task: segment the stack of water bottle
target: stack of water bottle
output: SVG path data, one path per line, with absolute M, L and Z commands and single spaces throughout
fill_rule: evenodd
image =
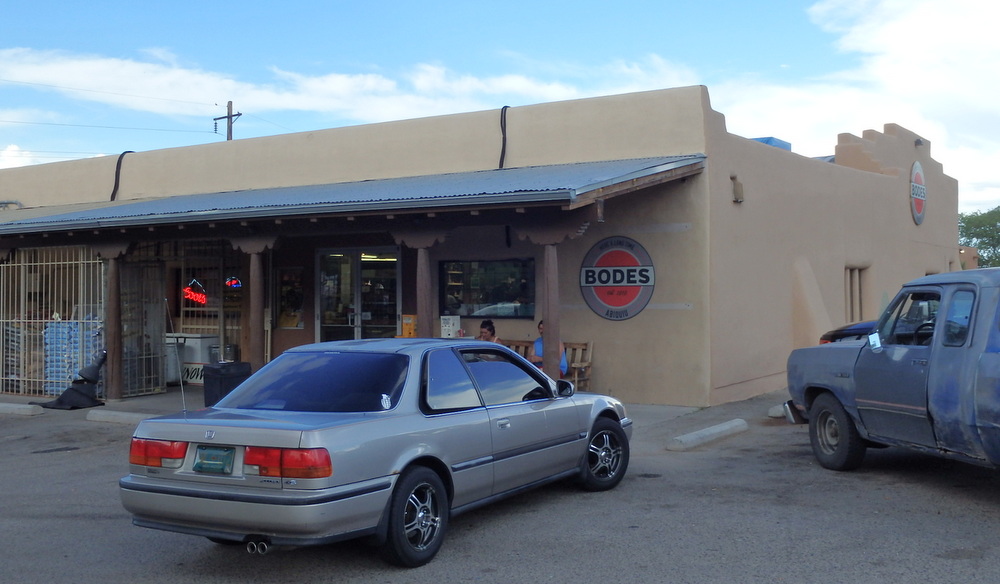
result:
M 43 339 L 45 359 L 44 374 L 44 393 L 55 395 L 61 394 L 77 376 L 77 372 L 102 350 L 99 336 L 100 326 L 99 321 L 62 321 L 58 320 L 46 323 L 43 333 Z

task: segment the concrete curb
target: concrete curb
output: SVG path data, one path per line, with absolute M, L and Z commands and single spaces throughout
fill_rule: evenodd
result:
M 768 411 L 768 418 L 779 419 L 785 417 L 784 408 L 784 404 L 780 404 L 770 408 Z
M 101 422 L 107 422 L 125 424 L 136 425 L 141 421 L 148 418 L 154 417 L 158 414 L 150 414 L 123 412 L 114 410 L 92 409 L 87 414 L 86 418 L 88 421 Z
M 44 410 L 40 405 L 22 404 L 0 403 L 0 414 L 7 414 L 33 416 L 44 414 Z
M 722 438 L 746 431 L 749 429 L 747 422 L 742 419 L 736 419 L 673 438 L 667 443 L 667 450 L 674 451 L 684 451 L 707 443 Z

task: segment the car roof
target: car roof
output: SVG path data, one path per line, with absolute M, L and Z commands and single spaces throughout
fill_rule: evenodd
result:
M 332 341 L 296 346 L 285 351 L 290 353 L 317 352 L 371 352 L 416 354 L 434 348 L 461 347 L 504 348 L 503 346 L 495 343 L 470 339 L 399 338 L 398 338 L 387 338 L 383 339 L 372 339 L 337 341 Z
M 995 287 L 1000 286 L 1000 268 L 983 268 L 979 269 L 952 272 L 930 275 L 913 280 L 907 283 L 906 286 L 916 286 L 925 285 L 944 284 L 967 283 L 976 285 L 980 287 Z

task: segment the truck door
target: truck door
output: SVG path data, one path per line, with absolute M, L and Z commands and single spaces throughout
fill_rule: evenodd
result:
M 933 342 L 933 353 L 928 380 L 928 409 L 939 448 L 982 459 L 986 458 L 977 429 L 973 404 L 973 393 L 975 382 L 976 364 L 981 353 L 972 347 L 971 323 L 976 297 L 974 287 L 953 287 L 945 296 Z
M 936 446 L 932 422 L 928 413 L 928 382 L 930 358 L 941 295 L 939 288 L 906 289 L 899 294 L 878 326 L 881 348 L 866 347 L 861 352 L 855 367 L 856 400 L 860 418 L 871 436 L 884 437 L 930 447 Z

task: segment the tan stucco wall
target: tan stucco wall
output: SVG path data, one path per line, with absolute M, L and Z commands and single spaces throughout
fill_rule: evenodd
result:
M 819 161 L 717 131 L 711 133 L 707 177 L 711 184 L 712 403 L 729 401 L 784 387 L 785 362 L 789 349 L 816 343 L 821 333 L 846 322 L 845 268 L 863 268 L 862 319 L 875 319 L 903 282 L 928 274 L 960 269 L 957 241 L 957 181 L 943 174 L 941 165 L 930 158 L 930 142 L 915 147 L 916 134 L 890 123 L 883 133 L 868 130 L 862 138 L 841 134 L 835 164 Z M 916 226 L 910 211 L 910 170 L 914 161 L 920 161 L 926 176 L 927 206 L 923 223 Z M 733 203 L 732 174 L 743 184 L 744 202 Z M 845 168 L 845 163 L 865 169 Z
M 610 200 L 605 207 L 605 223 L 592 223 L 583 235 L 558 245 L 562 338 L 567 341 L 590 341 L 593 345 L 592 390 L 613 394 L 633 403 L 663 403 L 667 394 L 671 403 L 705 405 L 709 399 L 710 380 L 708 282 L 704 182 L 695 177 L 644 192 Z M 635 317 L 621 321 L 608 320 L 594 313 L 586 304 L 579 287 L 579 272 L 585 256 L 593 245 L 610 236 L 626 236 L 639 242 L 651 255 L 655 263 L 657 283 L 649 305 Z M 463 259 L 503 259 L 536 255 L 537 282 L 541 282 L 542 250 L 529 242 L 515 240 L 511 248 L 500 245 L 504 237 L 503 228 L 478 229 L 458 229 L 432 252 L 432 261 Z M 534 320 L 496 319 L 497 334 L 504 339 L 532 340 L 537 337 L 535 322 L 546 316 L 539 311 Z M 479 318 L 462 318 L 465 331 L 478 331 Z
M 500 109 L 317 131 L 127 154 L 123 160 L 118 200 L 399 177 L 498 168 L 501 148 Z M 704 150 L 698 109 L 705 87 L 693 87 L 510 108 L 507 112 L 507 143 L 505 167 L 525 166 L 691 153 Z M 108 201 L 113 188 L 117 155 L 99 158 L 18 168 L 0 171 L 0 193 L 29 207 L 76 202 Z
M 821 332 L 842 322 L 845 311 L 844 268 L 865 268 L 864 318 L 873 318 L 902 282 L 924 274 L 960 268 L 957 252 L 957 185 L 930 156 L 930 142 L 914 147 L 915 134 L 891 124 L 881 133 L 841 134 L 836 165 L 807 158 L 727 133 L 724 116 L 712 110 L 706 88 L 699 86 L 511 108 L 507 112 L 506 167 L 698 153 L 708 154 L 704 173 L 606 201 L 604 223 L 592 221 L 582 235 L 558 246 L 563 339 L 595 342 L 593 389 L 612 393 L 630 402 L 706 406 L 784 387 L 785 360 L 791 348 L 814 343 Z M 500 109 L 488 111 L 310 132 L 126 155 L 123 161 L 119 199 L 312 184 L 497 168 L 501 148 Z M 630 237 L 643 245 L 655 261 L 657 284 L 649 307 L 626 321 L 608 321 L 590 311 L 580 294 L 578 274 L 583 257 L 597 241 L 613 235 Z M 113 185 L 116 156 L 0 171 L 0 193 L 27 206 L 107 201 Z M 431 260 L 534 256 L 540 265 L 543 248 L 519 239 L 511 248 L 482 242 L 500 238 L 502 226 L 459 230 L 431 249 Z M 928 206 L 924 225 L 915 226 L 909 212 L 909 168 L 918 159 L 927 175 Z M 534 321 L 499 321 L 501 337 L 533 339 Z M 743 187 L 744 202 L 733 203 L 733 173 Z M 468 331 L 479 325 L 473 318 L 462 323 Z

